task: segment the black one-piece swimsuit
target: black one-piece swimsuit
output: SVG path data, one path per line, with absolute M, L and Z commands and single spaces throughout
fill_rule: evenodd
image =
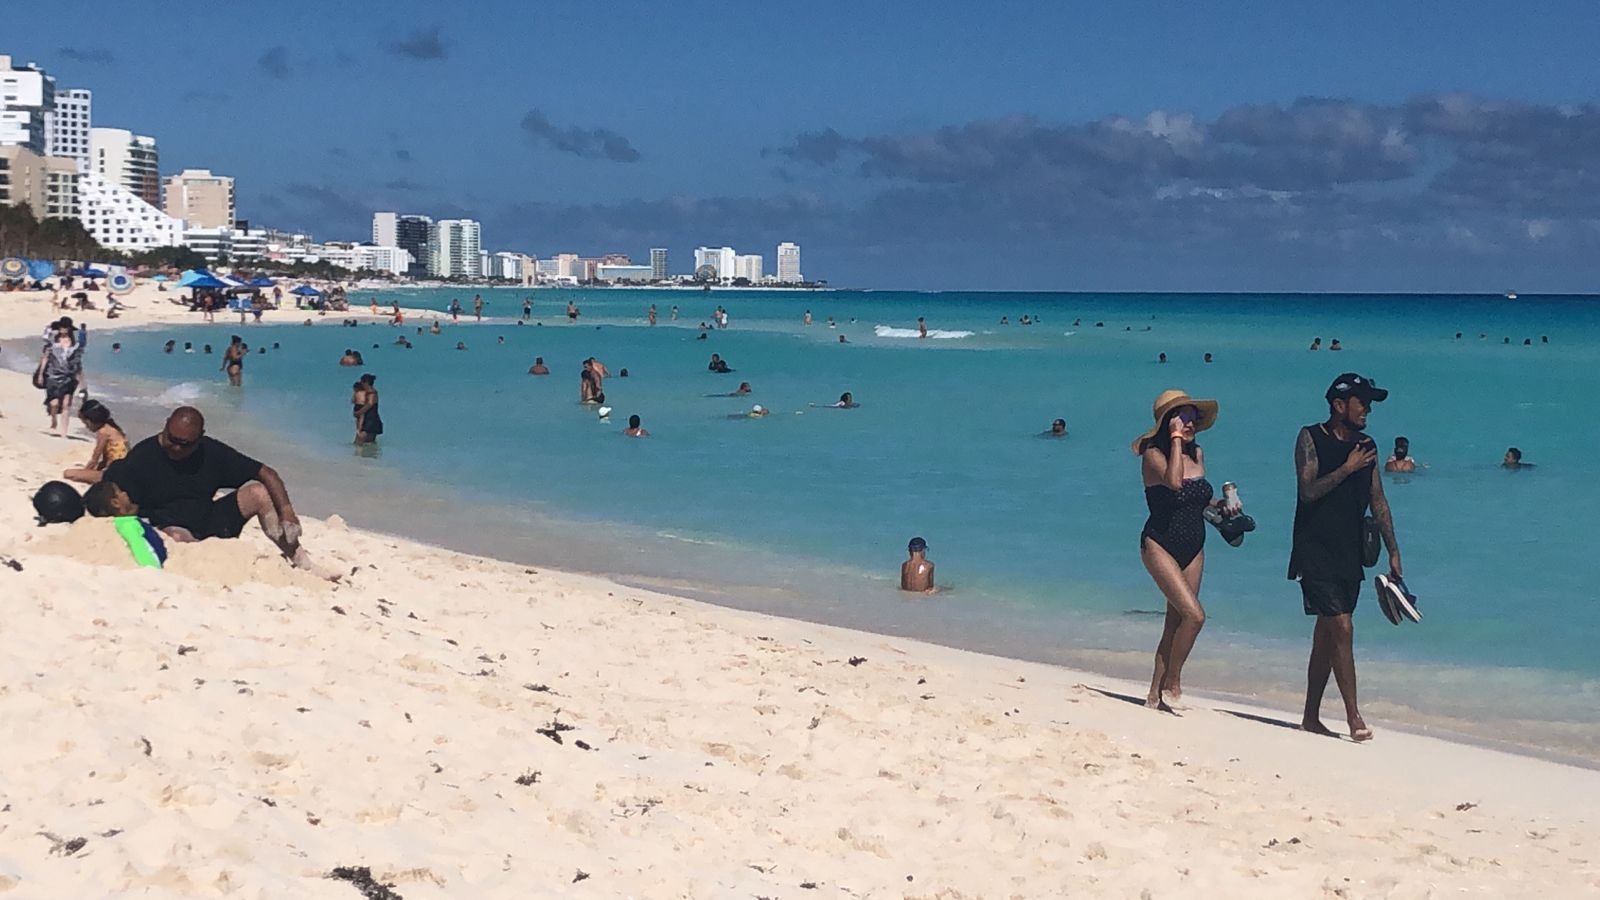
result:
M 1186 568 L 1203 549 L 1206 534 L 1203 512 L 1213 498 L 1213 488 L 1204 477 L 1185 479 L 1179 490 L 1174 491 L 1162 483 L 1145 487 L 1145 494 L 1150 513 L 1141 534 L 1141 545 L 1144 537 L 1148 537 L 1168 552 L 1181 568 Z

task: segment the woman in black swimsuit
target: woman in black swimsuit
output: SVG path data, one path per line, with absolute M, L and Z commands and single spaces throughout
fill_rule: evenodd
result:
M 353 415 L 356 425 L 356 434 L 354 443 L 359 446 L 373 443 L 384 430 L 378 407 L 379 399 L 375 384 L 375 375 L 365 374 L 353 386 Z
M 1133 442 L 1132 451 L 1141 457 L 1145 495 L 1150 514 L 1141 533 L 1141 560 L 1167 601 L 1163 633 L 1156 651 L 1153 677 L 1145 706 L 1168 711 L 1181 700 L 1181 670 L 1206 619 L 1198 597 L 1204 565 L 1205 522 L 1201 513 L 1213 502 L 1213 489 L 1205 477 L 1204 454 L 1193 438 L 1214 423 L 1218 409 L 1216 401 L 1193 399 L 1181 390 L 1168 390 L 1159 395 L 1152 408 L 1156 425 Z

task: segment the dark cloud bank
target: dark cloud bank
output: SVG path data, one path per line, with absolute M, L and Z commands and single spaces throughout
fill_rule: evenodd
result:
M 805 132 L 765 155 L 778 166 L 779 195 L 741 197 L 687 197 L 593 205 L 527 202 L 481 211 L 490 242 L 547 253 L 563 250 L 640 252 L 651 244 L 682 248 L 722 241 L 767 252 L 776 240 L 798 239 L 806 249 L 806 270 L 838 282 L 877 286 L 1071 289 L 1338 290 L 1596 290 L 1592 261 L 1600 245 L 1600 106 L 1561 107 L 1437 94 L 1387 106 L 1321 98 L 1233 107 L 1209 120 L 1165 111 L 1079 123 L 1052 123 L 1028 116 L 1000 117 L 907 134 L 848 134 L 832 129 Z M 532 144 L 590 159 L 633 162 L 640 156 L 625 137 L 602 128 L 557 127 L 535 109 L 520 124 Z M 321 194 L 320 213 L 346 207 Z
M 547 147 L 582 158 L 627 163 L 637 162 L 642 157 L 625 136 L 605 128 L 557 127 L 539 110 L 529 110 L 520 122 L 520 127 L 529 143 L 538 147 Z

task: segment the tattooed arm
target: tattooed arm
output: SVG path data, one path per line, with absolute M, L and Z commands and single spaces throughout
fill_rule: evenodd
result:
M 1377 523 L 1385 546 L 1388 553 L 1391 573 L 1398 577 L 1403 577 L 1401 557 L 1392 520 L 1391 510 L 1384 492 L 1379 469 L 1374 465 L 1371 476 L 1371 495 L 1370 504 L 1373 517 Z

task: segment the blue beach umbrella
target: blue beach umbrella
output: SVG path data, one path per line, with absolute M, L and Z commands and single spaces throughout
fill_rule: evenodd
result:
M 17 258 L 7 258 L 0 262 L 0 278 L 11 280 L 20 280 L 28 274 L 28 265 L 24 260 Z
M 124 273 L 117 273 L 110 276 L 108 280 L 108 287 L 111 292 L 116 293 L 125 293 L 131 290 L 134 286 L 134 282 L 132 278 Z
M 265 276 L 259 276 L 246 283 L 250 286 L 255 287 L 273 287 L 277 283 L 272 279 Z
M 289 292 L 299 296 L 320 296 L 321 292 L 315 288 L 307 284 L 302 284 Z
M 182 284 L 182 286 L 186 287 L 202 289 L 221 289 L 229 286 L 219 279 L 209 273 L 199 273 L 195 278 Z

